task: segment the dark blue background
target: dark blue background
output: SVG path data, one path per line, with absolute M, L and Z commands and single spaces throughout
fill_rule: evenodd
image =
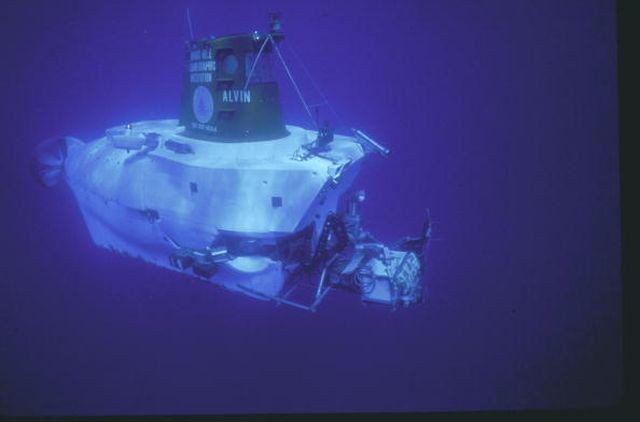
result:
M 0 17 L 2 120 L 0 179 L 2 187 L 2 229 L 0 333 L 0 414 L 86 414 L 456 410 L 567 407 L 616 403 L 621 393 L 621 307 L 615 4 L 611 1 L 341 1 L 310 2 L 176 1 L 107 1 L 3 2 Z M 181 89 L 186 7 L 190 7 L 196 36 L 217 35 L 266 28 L 267 12 L 280 10 L 289 42 L 344 120 L 393 149 L 389 159 L 371 158 L 354 185 L 368 191 L 363 213 L 367 227 L 385 242 L 418 231 L 426 206 L 434 217 L 434 239 L 428 248 L 427 304 L 394 313 L 360 304 L 355 296 L 331 295 L 316 314 L 248 298 L 93 246 L 68 187 L 43 190 L 29 177 L 28 156 L 38 140 L 68 133 L 88 140 L 102 135 L 106 127 L 144 119 L 177 117 Z M 303 110 L 289 85 L 281 88 L 288 123 L 307 124 Z

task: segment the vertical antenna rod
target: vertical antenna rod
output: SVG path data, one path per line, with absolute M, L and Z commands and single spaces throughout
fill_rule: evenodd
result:
M 192 25 L 189 8 L 187 8 L 186 11 L 187 20 L 189 28 L 190 34 L 190 39 L 193 40 L 194 38 L 193 30 Z

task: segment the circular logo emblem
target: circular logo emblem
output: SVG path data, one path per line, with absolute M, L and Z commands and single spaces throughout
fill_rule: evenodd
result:
M 214 105 L 213 98 L 210 91 L 206 87 L 202 86 L 198 86 L 195 90 L 193 96 L 193 101 L 192 108 L 195 116 L 197 120 L 201 123 L 205 123 L 209 122 L 213 115 L 214 111 Z

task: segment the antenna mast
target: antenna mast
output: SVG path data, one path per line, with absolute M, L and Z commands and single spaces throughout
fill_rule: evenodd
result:
M 190 39 L 193 40 L 194 38 L 194 37 L 190 12 L 189 7 L 188 9 L 187 7 L 186 12 L 187 21 L 190 33 Z

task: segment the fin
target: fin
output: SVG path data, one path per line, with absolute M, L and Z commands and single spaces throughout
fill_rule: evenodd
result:
M 31 162 L 32 172 L 38 182 L 45 187 L 52 187 L 56 185 L 62 177 L 64 172 L 64 163 L 67 157 L 68 145 L 75 143 L 83 143 L 79 140 L 71 137 L 59 137 L 47 139 L 38 144 L 35 149 Z

